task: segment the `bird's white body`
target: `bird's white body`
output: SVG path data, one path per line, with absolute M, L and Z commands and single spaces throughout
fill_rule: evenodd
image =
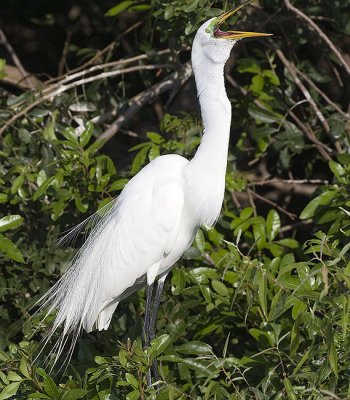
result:
M 58 310 L 51 334 L 62 324 L 64 328 L 64 335 L 72 332 L 76 334 L 83 328 L 87 331 L 107 329 L 119 301 L 146 284 L 151 285 L 157 276 L 164 277 L 173 265 L 191 244 L 199 227 L 203 225 L 213 225 L 218 217 L 224 197 L 225 177 L 231 118 L 231 106 L 225 91 L 224 80 L 224 66 L 235 40 L 219 40 L 208 36 L 206 29 L 212 20 L 208 20 L 198 31 L 193 44 L 192 53 L 192 62 L 202 114 L 204 129 L 202 141 L 193 159 L 189 161 L 179 155 L 169 155 L 158 157 L 139 172 L 125 187 L 118 199 L 104 217 L 93 229 L 84 245 L 72 262 L 71 267 L 61 279 L 43 298 L 43 304 Z

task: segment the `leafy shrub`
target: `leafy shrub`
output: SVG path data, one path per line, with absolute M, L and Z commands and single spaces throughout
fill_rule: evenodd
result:
M 44 361 L 48 348 L 36 359 L 40 341 L 48 330 L 53 316 L 40 326 L 43 311 L 28 320 L 30 307 L 61 275 L 83 238 L 63 249 L 57 246 L 57 237 L 117 196 L 128 180 L 147 163 L 161 154 L 176 153 L 191 158 L 199 143 L 202 128 L 197 112 L 163 112 L 160 125 L 149 107 L 145 107 L 138 118 L 106 145 L 98 139 L 115 108 L 122 113 L 134 93 L 138 93 L 174 70 L 178 57 L 177 49 L 185 48 L 180 57 L 188 57 L 186 46 L 203 20 L 220 12 L 223 2 L 172 2 L 142 2 L 124 1 L 104 7 L 103 12 L 121 22 L 128 18 L 140 23 L 135 34 L 136 40 L 129 39 L 122 49 L 119 42 L 98 55 L 100 63 L 129 56 L 130 46 L 136 55 L 145 50 L 145 58 L 135 65 L 144 66 L 148 57 L 158 64 L 158 73 L 140 69 L 135 80 L 119 75 L 117 80 L 99 79 L 76 90 L 67 90 L 43 101 L 41 90 L 1 95 L 0 119 L 6 124 L 11 116 L 19 117 L 3 130 L 0 146 L 0 260 L 1 264 L 0 289 L 0 399 L 153 399 L 345 399 L 350 397 L 349 341 L 350 229 L 350 163 L 346 103 L 337 83 L 346 72 L 308 27 L 277 1 L 262 2 L 263 9 L 251 8 L 243 25 L 266 23 L 266 30 L 275 33 L 274 42 L 236 46 L 238 60 L 228 73 L 227 89 L 233 106 L 232 135 L 226 181 L 226 195 L 222 214 L 215 229 L 199 231 L 193 245 L 174 268 L 166 283 L 159 314 L 157 336 L 146 351 L 142 348 L 141 337 L 145 298 L 143 291 L 133 295 L 121 304 L 108 331 L 82 335 L 69 366 L 52 370 Z M 316 21 L 336 44 L 348 30 L 348 10 L 345 3 L 330 5 L 325 1 L 300 5 L 302 11 Z M 146 373 L 156 356 L 159 361 L 160 385 L 146 388 Z M 96 51 L 73 43 L 68 55 L 78 57 L 77 65 Z M 292 73 L 293 64 L 324 121 L 305 97 Z M 111 28 L 106 19 L 96 25 L 101 36 L 116 32 L 123 37 L 119 27 Z M 66 15 L 48 15 L 42 21 L 65 21 Z M 1 77 L 6 76 L 5 61 L 0 61 Z M 169 53 L 154 55 L 167 45 Z M 131 157 L 125 155 L 125 148 L 130 148 Z M 327 66 L 327 72 L 321 71 L 320 64 Z M 83 64 L 85 73 L 92 64 Z M 338 72 L 337 82 L 330 71 Z

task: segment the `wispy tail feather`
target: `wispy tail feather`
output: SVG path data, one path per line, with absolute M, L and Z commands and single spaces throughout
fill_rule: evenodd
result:
M 58 312 L 51 328 L 43 340 L 44 345 L 42 349 L 47 345 L 54 334 L 59 328 L 63 327 L 61 335 L 51 350 L 49 355 L 55 353 L 54 365 L 62 353 L 67 343 L 68 335 L 73 336 L 65 362 L 69 361 L 78 338 L 83 328 L 88 332 L 92 330 L 95 323 L 98 330 L 107 328 L 119 301 L 107 302 L 103 298 L 106 269 L 113 268 L 113 250 L 115 246 L 115 231 L 118 226 L 118 201 L 106 206 L 74 228 L 59 241 L 67 244 L 71 239 L 75 239 L 87 224 L 91 222 L 91 231 L 85 243 L 72 260 L 68 269 L 61 278 L 34 306 L 40 305 L 39 310 L 48 307 L 44 320 L 55 310 Z

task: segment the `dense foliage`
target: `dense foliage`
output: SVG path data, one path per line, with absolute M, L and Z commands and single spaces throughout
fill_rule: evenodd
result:
M 18 11 L 15 2 L 5 2 L 1 23 L 6 34 L 1 43 L 12 43 L 26 69 L 36 75 L 15 80 L 8 64 L 20 65 L 5 50 L 0 53 L 0 209 L 0 399 L 183 399 L 346 399 L 350 397 L 350 133 L 348 108 L 349 58 L 350 2 L 321 0 L 301 1 L 262 0 L 246 7 L 232 22 L 238 29 L 274 32 L 272 40 L 242 41 L 236 45 L 226 69 L 227 87 L 233 111 L 231 140 L 223 211 L 215 229 L 201 229 L 192 245 L 167 278 L 159 314 L 158 335 L 149 349 L 142 350 L 141 336 L 145 299 L 144 290 L 131 296 L 120 305 L 108 331 L 83 334 L 66 369 L 64 357 L 52 371 L 45 357 L 53 342 L 36 358 L 41 340 L 49 329 L 53 316 L 40 324 L 45 313 L 34 304 L 65 271 L 68 262 L 82 242 L 83 235 L 65 248 L 56 246 L 60 235 L 115 198 L 128 180 L 149 161 L 161 154 L 177 153 L 191 158 L 199 142 L 202 128 L 192 80 L 182 79 L 182 64 L 189 61 L 189 47 L 199 24 L 230 6 L 223 1 L 137 1 L 64 3 L 54 6 L 43 3 L 40 13 L 35 6 Z M 160 363 L 160 384 L 147 389 L 146 372 L 156 356 Z M 157 92 L 161 81 L 173 83 Z

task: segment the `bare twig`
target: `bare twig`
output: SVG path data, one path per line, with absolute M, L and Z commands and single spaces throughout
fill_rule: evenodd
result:
M 253 191 L 249 189 L 247 189 L 247 193 L 249 201 L 250 204 L 253 210 L 253 214 L 255 218 L 257 216 L 257 212 L 255 204 L 253 199 L 252 196 Z
M 318 140 L 315 134 L 311 128 L 307 125 L 306 125 L 299 119 L 295 113 L 290 110 L 289 114 L 297 125 L 301 129 L 311 142 L 315 144 L 315 146 L 323 158 L 328 161 L 331 161 L 332 159 L 329 153 L 331 153 L 331 149 L 330 149 L 324 144 Z
M 143 54 L 125 59 L 99 64 L 95 65 L 91 67 L 78 72 L 66 74 L 57 84 L 57 86 L 70 82 L 79 78 L 84 77 L 94 72 L 108 68 L 115 67 L 122 65 L 124 66 L 139 61 L 145 60 L 151 57 L 166 54 L 170 52 L 169 48 L 155 53 Z
M 264 197 L 253 191 L 249 189 L 247 190 L 251 192 L 250 193 L 258 199 L 274 207 L 289 217 L 290 219 L 295 220 L 297 216 L 293 213 L 291 213 L 287 211 L 281 207 L 276 203 L 271 200 Z
M 314 30 L 315 30 L 322 39 L 328 46 L 338 59 L 345 69 L 350 76 L 350 66 L 346 61 L 340 52 L 330 39 L 328 37 L 311 18 L 306 15 L 300 10 L 292 5 L 289 0 L 284 0 L 286 7 L 300 18 L 307 22 L 308 25 Z
M 260 186 L 272 184 L 277 183 L 298 184 L 308 184 L 317 185 L 315 184 L 321 185 L 325 185 L 330 183 L 326 180 L 316 179 L 282 179 L 275 178 L 271 179 L 261 180 L 251 182 L 247 185 L 250 186 L 256 186 L 256 185 Z
M 73 88 L 84 85 L 91 82 L 116 76 L 143 70 L 151 70 L 158 69 L 164 67 L 164 65 L 139 65 L 121 69 L 115 70 L 102 73 L 88 78 L 84 78 L 66 85 L 61 85 L 56 89 L 50 91 L 45 89 L 45 94 L 26 107 L 16 114 L 5 123 L 0 129 L 0 136 L 8 126 L 12 124 L 18 119 L 23 116 L 31 110 L 38 105 L 67 91 Z
M 308 76 L 298 69 L 296 67 L 296 72 L 316 91 L 323 99 L 337 111 L 346 118 L 350 116 L 345 112 L 324 93 Z
M 342 152 L 340 144 L 334 138 L 331 133 L 331 130 L 328 123 L 326 119 L 316 104 L 307 88 L 306 88 L 299 78 L 297 74 L 297 70 L 294 64 L 288 60 L 280 49 L 276 49 L 276 53 L 279 58 L 288 70 L 296 84 L 310 104 L 315 113 L 317 117 L 321 123 L 324 129 L 334 144 L 338 153 Z
M 101 136 L 99 139 L 103 142 L 102 145 L 114 136 L 126 122 L 130 120 L 137 111 L 145 105 L 149 103 L 158 96 L 163 93 L 172 89 L 175 84 L 182 84 L 186 82 L 192 74 L 192 70 L 190 62 L 187 62 L 183 67 L 181 72 L 174 72 L 165 80 L 140 93 L 132 98 L 129 103 L 129 107 L 122 113 Z
M 289 193 L 293 192 L 293 193 L 305 196 L 310 196 L 315 190 L 317 186 L 315 185 L 325 184 L 329 181 L 319 180 L 312 180 L 304 179 L 306 180 L 283 179 L 268 179 L 266 180 L 254 181 L 249 183 L 247 187 L 264 186 L 268 186 L 272 187 L 276 189 L 282 193 Z
M 313 222 L 312 219 L 308 219 L 310 220 L 304 220 L 291 224 L 281 227 L 280 231 L 278 232 L 283 233 L 284 233 L 291 230 L 304 226 L 310 225 Z
M 85 70 L 86 68 L 92 64 L 94 64 L 97 60 L 101 59 L 101 55 L 102 56 L 109 51 L 111 51 L 116 45 L 120 38 L 131 32 L 138 27 L 143 24 L 143 20 L 137 22 L 133 24 L 117 37 L 114 41 L 109 44 L 104 48 L 102 50 L 98 50 L 94 56 L 85 63 L 82 65 L 61 76 L 55 77 L 47 81 L 47 83 L 51 83 L 55 82 L 60 81 L 69 75 Z
M 0 43 L 3 44 L 6 49 L 10 55 L 15 65 L 20 72 L 23 78 L 27 83 L 28 87 L 33 88 L 34 88 L 33 83 L 29 78 L 28 75 L 16 53 L 11 45 L 8 41 L 6 36 L 3 30 L 1 28 L 0 31 Z

